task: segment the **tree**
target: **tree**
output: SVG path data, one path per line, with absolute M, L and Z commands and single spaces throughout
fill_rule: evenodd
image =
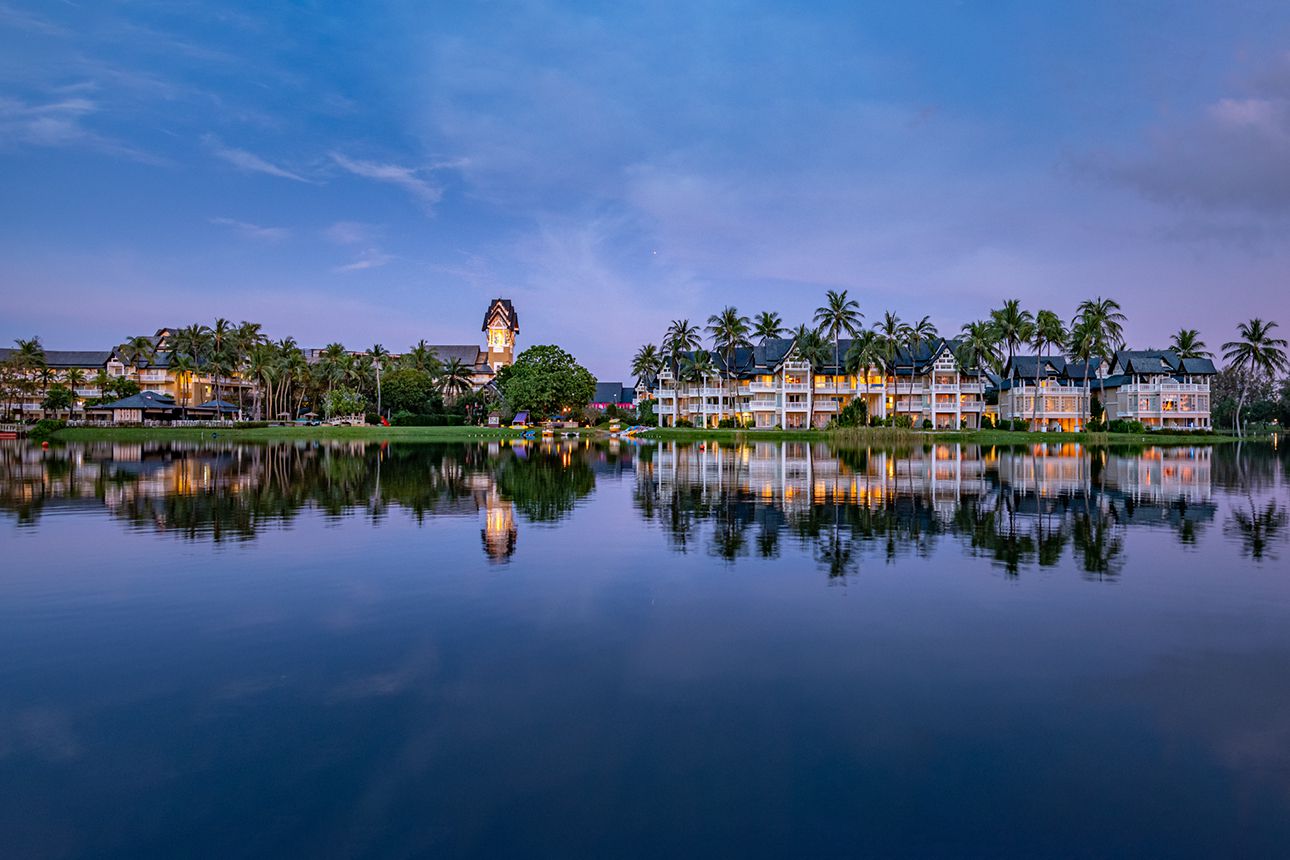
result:
M 1011 367 L 1017 350 L 1021 345 L 1029 342 L 1033 334 L 1034 322 L 1033 316 L 1029 311 L 1022 309 L 1018 299 L 1005 300 L 1003 307 L 991 311 L 990 320 L 995 329 L 997 339 L 1007 350 L 1009 378 L 1015 380 L 1015 368 Z M 1010 412 L 1009 418 L 1014 417 Z
M 1040 310 L 1037 314 L 1031 342 L 1037 351 L 1047 360 L 1053 347 L 1062 347 L 1066 344 L 1067 334 L 1064 323 L 1056 313 L 1050 310 Z M 1032 407 L 1032 426 L 1037 419 L 1038 407 L 1040 399 L 1040 392 L 1038 388 L 1039 380 L 1037 372 L 1034 400 Z
M 1100 358 L 1109 363 L 1113 361 L 1116 351 L 1123 348 L 1124 342 L 1122 324 L 1126 319 L 1118 302 L 1100 297 L 1084 301 L 1079 305 L 1070 333 L 1072 354 L 1084 360 L 1085 401 L 1091 408 L 1091 393 L 1089 389 L 1089 377 L 1091 362 L 1094 358 Z
M 638 349 L 632 360 L 631 371 L 638 379 L 644 379 L 648 382 L 653 379 L 662 368 L 664 360 L 657 346 L 651 343 L 647 343 Z
M 848 298 L 846 290 L 841 291 L 827 290 L 826 303 L 816 309 L 813 320 L 822 336 L 826 335 L 832 340 L 834 348 L 834 367 L 836 372 L 840 364 L 839 341 L 842 332 L 854 337 L 863 316 L 857 302 Z
M 723 373 L 726 378 L 728 387 L 732 388 L 736 373 L 734 366 L 734 353 L 738 348 L 752 346 L 748 336 L 750 332 L 750 322 L 748 318 L 739 314 L 735 307 L 727 306 L 718 314 L 709 316 L 707 330 L 712 338 L 714 348 L 723 356 Z M 734 413 L 734 394 L 733 389 L 730 393 L 732 418 Z
M 828 342 L 820 331 L 802 323 L 794 333 L 794 350 L 799 360 L 808 364 L 808 412 L 807 429 L 812 428 L 814 424 L 814 378 L 817 370 L 827 362 L 829 354 Z
M 1189 359 L 1208 358 L 1213 356 L 1204 341 L 1200 339 L 1200 332 L 1196 329 L 1187 329 L 1183 328 L 1171 336 L 1171 347 L 1180 359 Z
M 471 378 L 472 370 L 461 362 L 458 358 L 452 358 L 444 367 L 439 381 L 440 387 L 447 402 L 453 402 L 471 390 L 472 384 Z
M 998 373 L 1000 356 L 999 346 L 996 332 L 992 324 L 985 319 L 963 324 L 955 358 L 963 369 L 988 370 Z
M 1272 336 L 1272 330 L 1279 326 L 1276 322 L 1254 318 L 1238 326 L 1239 339 L 1223 344 L 1224 359 L 1237 368 L 1246 370 L 1250 378 L 1270 377 L 1277 372 L 1285 372 L 1290 365 L 1286 356 L 1287 339 Z M 1249 384 L 1242 386 L 1235 414 L 1235 428 L 1238 436 L 1244 435 L 1241 415 Z
M 907 339 L 908 327 L 893 311 L 886 311 L 882 320 L 875 327 L 876 332 L 881 340 L 884 355 L 886 359 L 886 374 L 891 376 L 895 385 L 895 395 L 898 399 L 899 391 L 898 379 L 896 378 L 897 362 L 900 350 Z M 886 385 L 884 381 L 884 399 Z
M 410 366 L 393 369 L 384 377 L 384 403 L 391 413 L 404 412 L 415 414 L 429 414 L 442 410 L 442 399 L 438 391 L 436 381 L 430 373 Z
M 372 358 L 376 374 L 377 411 L 378 417 L 382 412 L 382 370 L 390 354 L 381 344 L 376 343 L 369 349 L 368 353 Z
M 664 340 L 664 347 L 670 359 L 674 373 L 679 373 L 680 358 L 685 353 L 697 349 L 700 343 L 698 328 L 690 324 L 688 319 L 673 320 L 666 332 Z
M 527 410 L 539 415 L 548 415 L 582 407 L 591 400 L 595 391 L 596 378 L 577 362 L 572 355 L 555 345 L 537 345 L 523 351 L 513 364 L 501 367 L 496 377 L 496 384 L 508 404 L 515 410 Z
M 70 411 L 74 401 L 74 392 L 65 385 L 57 384 L 48 388 L 42 401 L 42 409 L 46 412 L 52 412 L 56 415 L 62 411 Z
M 186 407 L 190 405 L 192 376 L 195 370 L 195 364 L 192 358 L 182 353 L 172 352 L 170 360 L 170 371 L 175 374 L 179 391 L 181 404 Z
M 779 314 L 771 311 L 762 311 L 755 316 L 752 325 L 752 336 L 763 342 L 768 339 L 774 339 L 782 337 L 787 331 Z
M 323 401 L 326 417 L 354 415 L 362 412 L 365 402 L 361 394 L 345 386 L 335 386 L 326 396 Z
M 64 375 L 64 381 L 73 394 L 73 398 L 70 410 L 74 411 L 78 402 L 76 394 L 76 389 L 84 387 L 87 377 L 84 369 L 73 367 L 67 370 Z

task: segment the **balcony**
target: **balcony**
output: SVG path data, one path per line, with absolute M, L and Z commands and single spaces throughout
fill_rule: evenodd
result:
M 808 389 L 808 385 L 803 382 L 799 383 L 785 383 L 783 386 L 783 390 L 789 392 L 800 392 L 805 393 Z
M 753 411 L 774 411 L 779 409 L 778 404 L 773 400 L 753 399 L 750 404 Z
M 758 381 L 753 381 L 748 385 L 748 390 L 754 393 L 775 393 L 778 389 L 775 383 L 769 383 Z

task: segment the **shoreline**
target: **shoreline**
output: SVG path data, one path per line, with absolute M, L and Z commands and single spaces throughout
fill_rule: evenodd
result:
M 846 430 L 764 430 L 657 428 L 640 433 L 636 438 L 660 441 L 713 441 L 717 442 L 784 441 L 830 442 L 841 446 L 862 443 L 897 445 L 947 442 L 993 445 L 1080 443 L 1096 446 L 1133 445 L 1210 445 L 1267 441 L 1267 436 L 1242 439 L 1229 435 L 1044 433 L 1000 430 L 938 431 L 884 428 L 861 428 Z M 199 441 L 215 439 L 234 441 L 306 441 L 310 440 L 415 441 L 459 442 L 521 438 L 523 430 L 469 426 L 411 427 L 288 427 L 236 428 L 63 428 L 49 438 L 58 441 Z M 583 428 L 575 432 L 582 438 L 609 437 L 599 428 Z

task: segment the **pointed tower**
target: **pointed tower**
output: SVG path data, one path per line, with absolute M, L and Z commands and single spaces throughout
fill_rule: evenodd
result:
M 486 312 L 481 330 L 487 333 L 486 350 L 486 361 L 495 371 L 502 366 L 513 363 L 515 342 L 519 329 L 518 317 L 510 299 L 494 298 Z

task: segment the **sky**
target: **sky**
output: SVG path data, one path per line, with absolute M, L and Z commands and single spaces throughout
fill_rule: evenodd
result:
M 790 325 L 807 320 L 829 289 L 848 290 L 871 322 L 890 309 L 908 320 L 928 315 L 946 335 L 1010 298 L 1069 317 L 1081 299 L 1108 295 L 1124 305 L 1133 346 L 1163 346 L 1178 327 L 1198 327 L 1212 349 L 1233 336 L 1236 322 L 1256 316 L 1290 322 L 1290 5 L 1280 2 L 1178 2 L 638 3 L 312 3 L 0 1 L 0 343 L 38 334 L 48 349 L 108 348 L 132 335 L 219 317 L 262 322 L 269 336 L 401 351 L 416 341 L 481 344 L 482 314 L 492 296 L 511 297 L 521 317 L 520 346 L 558 342 L 602 379 L 627 379 L 631 353 L 680 317 L 700 324 L 724 306 L 780 312 Z

